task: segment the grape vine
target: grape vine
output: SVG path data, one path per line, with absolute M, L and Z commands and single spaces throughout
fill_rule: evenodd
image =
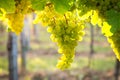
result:
M 115 53 L 118 59 L 120 60 L 120 53 L 118 43 L 119 45 L 119 38 L 120 24 L 119 26 L 120 20 L 120 0 L 92 0 L 90 1 L 86 0 L 82 1 L 84 0 L 79 0 L 78 2 L 79 8 L 81 12 L 80 15 L 82 16 L 86 16 L 86 15 L 88 16 L 87 12 L 88 14 L 88 12 L 92 14 L 89 14 L 88 20 L 89 18 L 90 20 L 88 21 L 94 25 L 99 25 L 101 28 L 103 34 L 107 37 L 108 41 L 111 45 L 111 46 L 113 49 L 113 50 Z
M 53 42 L 56 42 L 59 48 L 58 52 L 61 54 L 62 54 L 62 56 L 59 60 L 57 67 L 63 70 L 69 67 L 73 60 L 75 52 L 75 46 L 77 45 L 78 41 L 81 41 L 84 34 L 84 29 L 86 21 L 87 22 L 91 23 L 94 25 L 99 25 L 97 26 L 101 27 L 101 32 L 107 37 L 108 41 L 111 45 L 111 46 L 117 57 L 120 61 L 119 41 L 120 35 L 119 37 L 120 28 L 120 24 L 119 26 L 120 20 L 120 0 L 59 0 L 61 1 L 57 0 L 1 0 L 0 3 L 0 20 L 7 20 L 9 26 L 8 27 L 11 31 L 17 33 L 15 34 L 20 34 L 21 30 L 22 32 L 23 25 L 24 15 L 31 11 L 35 11 L 37 15 L 36 19 L 35 19 L 34 23 L 41 21 L 43 25 L 48 26 L 47 29 L 48 32 L 51 33 L 50 39 L 51 38 Z

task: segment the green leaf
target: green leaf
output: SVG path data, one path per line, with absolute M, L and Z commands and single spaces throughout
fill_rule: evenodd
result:
M 116 31 L 120 30 L 120 12 L 118 12 L 114 10 L 111 10 L 107 11 L 105 15 L 106 15 L 106 20 L 109 25 L 111 25 L 110 32 L 114 34 Z
M 32 8 L 39 11 L 44 9 L 44 7 L 46 4 L 47 0 L 31 0 Z
M 54 4 L 55 8 L 56 11 L 63 14 L 70 9 L 72 4 L 73 4 L 73 0 L 52 0 L 50 1 Z
M 15 10 L 15 1 L 13 0 L 0 0 L 0 8 L 2 8 L 8 13 L 13 13 Z

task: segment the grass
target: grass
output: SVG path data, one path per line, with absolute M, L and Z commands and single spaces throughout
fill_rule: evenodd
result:
M 28 71 L 33 72 L 35 72 L 40 70 L 44 70 L 53 71 L 57 69 L 56 66 L 58 60 L 58 56 L 40 56 L 38 57 L 32 58 L 28 57 L 27 60 L 27 67 Z M 99 59 L 95 58 L 97 59 L 92 59 L 91 68 L 95 70 L 104 71 L 111 69 L 113 69 L 115 65 L 115 61 L 113 57 L 111 58 L 108 57 L 107 59 L 107 57 L 103 59 Z M 72 64 L 70 69 L 81 69 L 87 66 L 88 64 L 88 58 L 84 57 L 77 57 Z M 6 57 L 0 57 L 0 71 L 3 71 L 1 72 L 0 73 L 7 72 L 8 70 L 8 62 Z M 19 62 L 20 64 L 20 61 Z
M 8 71 L 8 62 L 7 57 L 0 57 L 0 74 L 3 73 L 7 73 Z
M 4 34 L 0 34 L 0 52 L 5 52 L 6 50 L 7 36 L 6 38 L 7 34 L 6 33 Z
M 6 45 L 1 45 L 0 48 L 0 52 L 6 52 Z
M 56 69 L 57 57 L 52 56 L 46 57 L 48 56 L 40 56 L 40 57 L 29 59 L 31 58 L 28 58 L 27 62 L 28 60 L 27 65 L 27 69 L 32 72 L 35 72 L 41 70 L 55 70 Z
M 104 54 L 108 52 L 108 51 L 112 51 L 113 50 L 109 47 L 111 46 L 103 46 L 105 47 L 99 46 L 94 46 L 94 48 L 95 52 L 104 53 Z
M 91 68 L 95 70 L 103 71 L 113 69 L 115 66 L 115 58 L 111 57 L 112 58 L 100 59 L 96 59 L 98 60 L 94 59 L 92 61 Z
M 32 71 L 36 72 L 34 71 L 43 70 L 56 70 L 57 69 L 56 66 L 58 59 L 57 58 L 59 57 L 55 56 L 43 56 L 36 58 L 32 59 L 28 59 L 28 63 L 27 66 L 28 70 L 32 72 Z M 106 58 L 104 59 L 93 59 L 92 61 L 91 68 L 97 70 L 103 71 L 107 70 L 112 69 L 114 68 L 115 60 L 112 58 Z M 70 69 L 81 69 L 87 66 L 88 64 L 88 59 L 85 57 L 79 57 L 81 58 L 76 58 L 72 64 Z

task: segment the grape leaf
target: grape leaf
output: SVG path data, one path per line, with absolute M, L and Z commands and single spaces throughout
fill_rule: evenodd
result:
M 31 0 L 32 8 L 39 11 L 44 9 L 44 7 L 46 4 L 47 0 Z
M 60 13 L 63 14 L 71 8 L 71 3 L 72 5 L 73 0 L 51 0 L 51 1 L 54 5 L 55 6 L 55 10 Z
M 118 12 L 114 10 L 110 10 L 108 11 L 107 11 L 105 15 L 106 15 L 106 20 L 109 25 L 111 25 L 111 27 L 110 32 L 114 34 L 117 30 L 120 30 L 120 12 Z
M 0 0 L 0 8 L 2 8 L 8 13 L 13 13 L 15 10 L 15 1 L 13 0 Z

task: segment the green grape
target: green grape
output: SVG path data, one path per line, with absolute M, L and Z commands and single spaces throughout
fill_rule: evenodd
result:
M 53 30 L 53 28 L 52 27 L 48 27 L 47 30 L 47 32 L 51 33 Z
M 53 42 L 56 42 L 56 39 L 54 33 L 53 35 L 52 33 L 50 37 Z

